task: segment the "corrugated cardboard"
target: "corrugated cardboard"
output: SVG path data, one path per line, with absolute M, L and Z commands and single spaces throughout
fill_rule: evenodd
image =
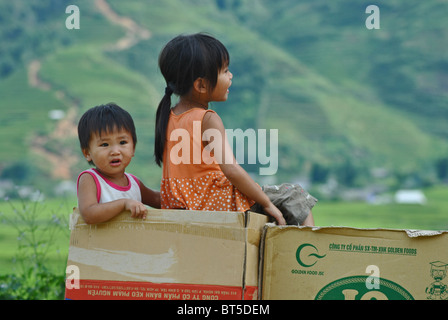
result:
M 263 273 L 260 286 L 262 299 L 335 300 L 384 299 L 432 299 L 437 300 L 448 299 L 448 278 L 446 278 L 448 259 L 448 232 L 371 229 L 362 229 L 339 227 L 312 228 L 308 227 L 281 227 L 268 224 L 265 228 L 262 240 L 263 260 L 260 265 Z
M 79 289 L 66 289 L 66 299 L 73 299 L 246 299 L 257 298 L 259 241 L 267 217 L 253 213 L 231 212 L 213 212 L 178 210 L 163 210 L 151 209 L 145 220 L 131 218 L 129 212 L 124 212 L 108 222 L 89 226 L 83 221 L 77 210 L 73 213 L 74 219 L 72 228 L 67 266 L 78 268 L 80 281 Z

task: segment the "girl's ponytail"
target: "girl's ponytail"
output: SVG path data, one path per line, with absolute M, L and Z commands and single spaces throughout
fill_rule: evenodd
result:
M 165 89 L 165 94 L 159 104 L 156 115 L 155 132 L 155 137 L 154 154 L 156 163 L 160 168 L 163 161 L 163 154 L 165 145 L 166 137 L 166 132 L 170 113 L 171 107 L 171 96 L 174 91 L 173 86 L 169 83 Z

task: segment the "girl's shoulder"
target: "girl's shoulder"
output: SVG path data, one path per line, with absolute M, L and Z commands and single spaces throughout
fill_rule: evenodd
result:
M 192 108 L 188 110 L 179 114 L 177 114 L 172 111 L 170 117 L 174 119 L 181 119 L 186 120 L 188 119 L 189 121 L 193 120 L 201 120 L 201 122 L 206 114 L 212 115 L 216 115 L 218 114 L 214 111 L 209 109 L 197 108 Z
M 182 116 L 198 114 L 204 114 L 208 112 L 215 113 L 217 113 L 216 112 L 210 109 L 206 109 L 197 107 L 194 107 L 179 113 L 174 112 L 172 108 L 171 113 L 171 114 L 178 117 Z

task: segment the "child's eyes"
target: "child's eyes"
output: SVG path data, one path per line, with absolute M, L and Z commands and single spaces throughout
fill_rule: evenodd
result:
M 128 144 L 128 141 L 126 140 L 123 140 L 119 141 L 120 146 L 121 145 L 125 145 Z M 110 144 L 105 142 L 103 143 L 102 143 L 98 146 L 103 147 L 108 147 L 109 145 Z

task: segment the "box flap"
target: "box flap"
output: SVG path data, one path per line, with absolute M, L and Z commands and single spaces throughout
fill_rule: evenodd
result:
M 277 230 L 271 230 L 271 236 L 277 232 L 286 229 L 299 229 L 316 232 L 317 233 L 329 234 L 348 235 L 363 237 L 391 238 L 395 232 L 399 238 L 401 236 L 397 234 L 405 234 L 409 237 L 413 238 L 420 237 L 429 237 L 441 235 L 448 232 L 448 230 L 422 230 L 400 229 L 376 228 L 362 228 L 339 226 L 316 226 L 312 227 L 302 226 L 278 226 L 272 223 L 267 223 L 265 228 L 272 228 Z

